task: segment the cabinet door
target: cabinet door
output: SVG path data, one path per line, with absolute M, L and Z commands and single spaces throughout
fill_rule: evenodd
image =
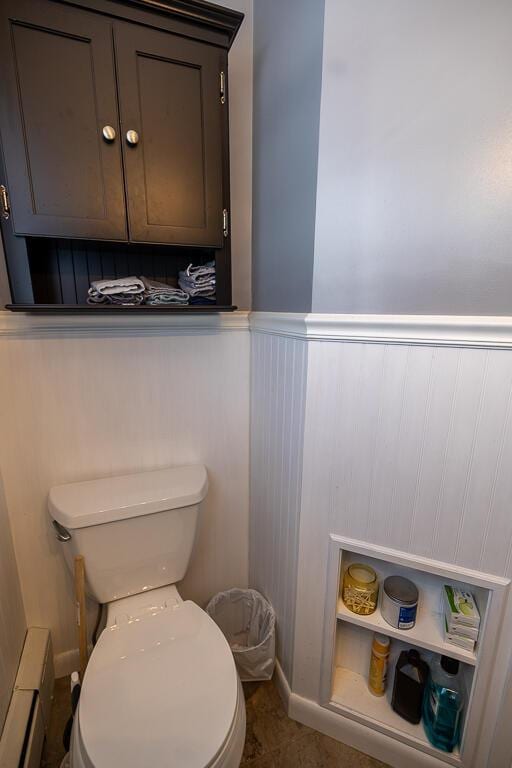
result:
M 2 0 L 0 7 L 0 45 L 2 52 L 2 76 L 0 80 L 0 125 L 14 228 L 16 234 L 122 239 L 127 237 L 111 23 L 103 17 L 52 2 L 35 0 Z M 101 130 L 107 125 L 112 126 L 117 134 L 115 141 L 105 141 Z
M 220 96 L 220 72 L 221 52 L 212 46 L 130 24 L 119 23 L 115 25 L 116 50 L 129 230 L 130 240 L 221 247 L 223 240 L 222 213 L 222 118 Z M 138 134 L 138 144 L 130 143 L 126 136 L 130 130 Z

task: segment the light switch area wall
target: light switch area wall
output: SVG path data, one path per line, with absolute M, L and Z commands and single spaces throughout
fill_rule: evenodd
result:
M 11 534 L 11 530 L 6 507 L 2 478 L 0 476 L 0 735 L 1 735 L 23 646 L 26 628 L 25 616 Z
M 254 7 L 254 140 L 253 163 L 253 309 L 267 311 L 310 312 L 313 269 L 316 188 L 323 33 L 323 0 L 278 0 L 256 0 Z
M 252 135 L 253 93 L 253 0 L 216 0 L 218 4 L 240 11 L 246 15 L 229 54 L 229 108 L 230 112 L 231 222 L 232 273 L 233 303 L 241 309 L 251 309 L 251 261 L 252 239 Z
M 432 0 L 423 3 L 406 0 L 326 0 L 313 299 L 313 312 L 452 314 L 512 314 L 512 48 L 510 44 L 512 4 L 507 0 Z

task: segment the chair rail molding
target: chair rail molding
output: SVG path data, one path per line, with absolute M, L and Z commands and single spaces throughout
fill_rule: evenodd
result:
M 146 313 L 113 316 L 99 313 L 94 317 L 85 314 L 73 316 L 54 314 L 43 315 L 15 314 L 8 311 L 0 311 L 0 338 L 44 338 L 70 336 L 95 337 L 195 335 L 208 334 L 227 331 L 247 331 L 249 327 L 249 313 L 244 311 L 206 314 L 190 314 L 182 313 L 170 314 L 157 313 L 153 315 Z
M 253 332 L 286 336 L 315 341 L 335 341 L 414 345 L 512 349 L 512 316 L 448 316 L 426 315 L 388 315 L 252 312 L 250 316 L 250 327 Z

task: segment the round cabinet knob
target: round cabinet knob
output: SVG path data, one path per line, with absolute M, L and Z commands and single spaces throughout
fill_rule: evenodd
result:
M 137 145 L 139 141 L 139 134 L 134 130 L 129 130 L 126 135 L 126 139 L 128 143 L 129 144 L 133 146 Z
M 116 136 L 116 132 L 114 128 L 109 125 L 107 125 L 103 127 L 102 133 L 104 138 L 107 142 L 111 142 L 115 140 Z

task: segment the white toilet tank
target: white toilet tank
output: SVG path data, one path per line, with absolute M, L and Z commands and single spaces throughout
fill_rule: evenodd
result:
M 205 466 L 194 465 L 62 485 L 53 487 L 49 494 L 48 506 L 58 538 L 62 543 L 67 564 L 72 570 L 75 555 L 84 555 L 88 591 L 101 604 L 181 581 L 186 572 L 193 546 L 197 525 L 199 506 L 208 491 L 208 478 Z

